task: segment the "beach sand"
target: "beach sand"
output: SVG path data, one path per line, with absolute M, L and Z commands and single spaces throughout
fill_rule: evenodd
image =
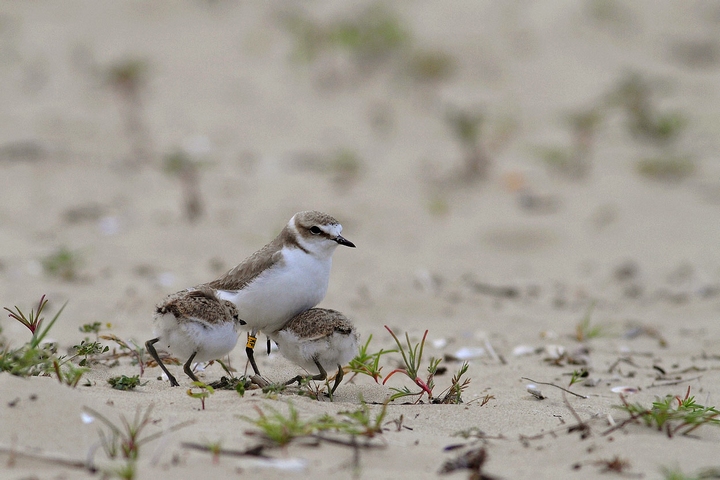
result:
M 357 249 L 337 249 L 324 307 L 340 310 L 352 319 L 371 353 L 396 346 L 384 325 L 416 344 L 428 330 L 420 376 L 433 356 L 448 370 L 435 378 L 435 396 L 446 389 L 467 354 L 469 383 L 458 405 L 432 405 L 426 396 L 397 399 L 387 405 L 380 435 L 357 439 L 357 448 L 306 438 L 262 450 L 266 457 L 219 455 L 182 446 L 187 442 L 242 452 L 263 442 L 250 419 L 294 408 L 304 420 L 367 408 L 375 419 L 395 388 L 419 389 L 399 373 L 383 384 L 361 374 L 339 387 L 332 402 L 286 393 L 217 391 L 204 402 L 185 394 L 192 385 L 179 366 L 169 365 L 182 386 L 172 389 L 156 367 L 146 369 L 136 390 L 112 390 L 108 378 L 141 373 L 128 356 L 118 366 L 94 365 L 74 390 L 51 377 L 23 379 L 0 372 L 0 479 L 99 479 L 84 467 L 90 459 L 105 472 L 126 464 L 108 458 L 99 444 L 103 421 L 87 417 L 87 406 L 117 424 L 152 407 L 144 434 L 158 437 L 142 445 L 134 478 L 233 478 L 248 474 L 265 478 L 436 478 L 445 462 L 484 448 L 483 474 L 498 478 L 663 478 L 662 468 L 693 474 L 717 464 L 720 430 L 706 425 L 686 436 L 673 436 L 636 422 L 607 433 L 627 417 L 616 387 L 631 387 L 626 400 L 649 406 L 657 397 L 693 395 L 705 407 L 720 403 L 720 165 L 718 161 L 720 85 L 720 9 L 712 2 L 663 1 L 423 2 L 365 3 L 312 1 L 292 8 L 285 2 L 181 1 L 177 2 L 4 2 L 0 16 L 0 193 L 0 305 L 28 311 L 46 294 L 48 319 L 68 302 L 49 335 L 62 354 L 89 335 L 78 331 L 82 325 L 102 322 L 102 332 L 141 345 L 152 336 L 152 308 L 168 294 L 215 278 L 272 239 L 296 211 L 312 209 L 333 214 Z M 627 111 L 611 95 L 634 72 L 647 83 L 656 116 L 679 111 L 686 127 L 667 141 L 634 136 Z M 576 139 L 565 118 L 594 108 L 602 113 L 585 155 L 592 167 L 579 179 L 547 166 L 549 148 L 569 152 Z M 463 169 L 467 149 L 454 137 L 448 118 L 457 111 L 484 115 L 479 144 L 492 161 L 487 179 L 472 179 Z M 362 18 L 370 11 L 389 21 L 387 47 L 378 52 L 322 32 Z M 694 161 L 695 171 L 685 178 L 656 179 L 638 173 L 638 160 L 656 157 Z M 255 352 L 262 373 L 278 383 L 303 372 L 274 353 L 267 357 L 263 335 Z M 168 156 L 180 151 L 196 165 L 197 181 L 166 172 Z M 0 325 L 7 346 L 18 347 L 30 338 L 27 329 L 3 314 Z M 66 249 L 74 261 L 64 278 L 48 273 L 42 261 Z M 108 72 L 124 61 L 142 74 L 136 90 Z M 199 216 L 189 221 L 183 201 L 195 187 L 201 203 Z M 528 378 L 568 388 L 585 399 L 541 383 L 542 401 L 527 392 Z M 242 335 L 229 360 L 241 375 L 246 367 Z M 402 366 L 399 353 L 382 356 L 383 376 Z M 208 383 L 225 374 L 216 362 L 198 375 Z M 317 52 L 299 40 L 306 26 L 314 25 Z M 577 339 L 584 317 L 601 331 Z M 590 380 L 569 386 L 572 372 L 584 369 Z M 460 469 L 447 478 L 466 478 L 471 471 Z

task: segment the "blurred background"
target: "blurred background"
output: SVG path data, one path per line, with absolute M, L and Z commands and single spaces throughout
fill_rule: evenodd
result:
M 1 3 L 0 14 L 0 305 L 29 309 L 46 293 L 53 311 L 69 303 L 52 335 L 67 343 L 78 338 L 77 326 L 96 321 L 111 323 L 116 333 L 141 340 L 149 338 L 152 307 L 168 293 L 213 279 L 271 240 L 296 211 L 316 208 L 335 216 L 358 249 L 337 249 L 325 307 L 340 309 L 356 320 L 364 336 L 387 324 L 417 332 L 424 328 L 459 335 L 479 329 L 499 334 L 509 320 L 529 335 L 580 315 L 593 300 L 602 315 L 684 318 L 687 305 L 705 305 L 697 322 L 715 325 L 720 274 L 720 3 L 715 1 L 527 0 L 499 1 L 263 1 L 191 0 L 175 2 L 43 1 Z M 2 315 L 3 336 L 25 338 L 25 330 Z

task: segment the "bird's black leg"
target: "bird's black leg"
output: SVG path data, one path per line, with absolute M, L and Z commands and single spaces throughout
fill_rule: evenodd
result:
M 343 369 L 341 365 L 338 365 L 338 372 L 335 378 L 335 380 L 332 388 L 330 392 L 331 397 L 332 396 L 342 380 L 344 375 L 344 373 Z
M 154 349 L 154 344 L 158 342 L 160 338 L 156 338 L 149 340 L 145 343 L 146 349 L 161 368 L 168 378 L 170 382 L 171 386 L 180 386 L 176 379 L 167 369 L 161 360 L 155 348 Z
M 299 384 L 305 379 L 310 379 L 318 381 L 326 380 L 327 376 L 327 372 L 325 370 L 315 357 L 313 360 L 317 367 L 320 373 L 316 375 L 312 376 L 303 376 L 299 375 L 285 382 L 285 385 L 289 385 L 295 382 Z
M 191 366 L 192 362 L 195 357 L 197 353 L 198 352 L 194 352 L 187 361 L 184 365 L 183 369 L 186 374 L 195 382 L 199 382 L 198 378 L 195 375 L 192 371 Z
M 315 356 L 313 360 L 319 371 L 319 374 L 316 375 L 312 377 L 312 379 L 318 381 L 322 381 L 326 379 L 327 377 L 327 373 L 320 363 L 319 362 Z
M 246 354 L 254 372 L 256 376 L 261 376 L 258 368 L 254 358 L 254 349 L 257 338 L 253 333 L 248 333 L 248 338 L 246 346 Z

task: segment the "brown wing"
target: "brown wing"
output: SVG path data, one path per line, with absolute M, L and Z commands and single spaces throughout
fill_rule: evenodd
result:
M 198 288 L 208 287 L 213 289 L 234 291 L 242 289 L 253 281 L 265 270 L 272 267 L 283 259 L 280 252 L 282 245 L 282 238 L 279 236 L 246 259 L 241 263 L 217 279 L 209 283 L 201 285 Z
M 160 304 L 156 308 L 156 312 L 160 314 L 170 313 L 177 319 L 193 317 L 212 324 L 233 320 L 233 312 L 237 313 L 235 309 L 229 309 L 220 301 L 212 290 L 205 288 L 200 289 L 184 290 L 170 295 Z
M 313 308 L 301 313 L 289 321 L 282 329 L 294 332 L 301 338 L 311 340 L 329 336 L 336 332 L 343 334 L 350 334 L 353 330 L 353 324 L 341 313 L 334 310 L 318 308 Z

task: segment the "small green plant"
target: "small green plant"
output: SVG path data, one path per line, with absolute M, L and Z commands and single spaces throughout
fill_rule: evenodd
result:
M 284 392 L 288 387 L 288 385 L 281 383 L 270 383 L 270 384 L 263 386 L 261 390 L 269 398 L 276 398 L 278 394 Z M 302 378 L 299 383 L 299 388 L 311 381 L 307 378 Z
M 53 367 L 59 382 L 67 385 L 73 388 L 77 386 L 83 374 L 90 370 L 85 367 L 76 367 L 70 362 L 64 362 L 62 365 L 65 366 L 65 370 L 61 369 L 61 364 L 58 360 L 53 360 Z
M 44 344 L 35 348 L 31 348 L 27 345 L 16 349 L 11 349 L 5 345 L 0 353 L 0 371 L 4 371 L 14 375 L 24 377 L 31 376 L 48 375 L 54 371 L 53 360 L 57 352 L 53 344 Z
M 116 476 L 122 480 L 134 480 L 136 473 L 136 465 L 135 461 L 127 461 L 127 462 L 107 472 Z
M 404 346 L 394 332 L 387 326 L 385 326 L 395 341 L 402 356 L 405 368 L 395 369 L 386 376 L 383 382 L 384 385 L 395 373 L 402 373 L 412 380 L 417 386 L 422 389 L 418 392 L 411 392 L 406 386 L 401 389 L 395 388 L 390 389 L 396 392 L 391 396 L 391 400 L 407 396 L 418 396 L 418 402 L 425 392 L 432 401 L 432 391 L 425 381 L 418 376 L 422 360 L 422 356 L 427 335 L 429 330 L 425 331 L 421 341 L 413 346 L 410 340 L 408 333 L 405 334 L 406 346 Z
M 290 33 L 294 34 L 296 43 L 294 55 L 296 60 L 310 63 L 317 59 L 324 52 L 333 50 L 348 53 L 355 63 L 366 70 L 380 64 L 405 47 L 409 39 L 409 34 L 395 13 L 377 4 L 372 5 L 360 12 L 348 17 L 333 20 L 324 25 L 299 15 L 288 15 L 285 24 Z
M 573 157 L 571 149 L 569 147 L 559 146 L 540 146 L 533 149 L 535 154 L 546 166 L 550 171 L 564 173 L 572 168 Z
M 150 151 L 148 130 L 143 119 L 142 108 L 142 94 L 148 79 L 149 73 L 148 63 L 144 59 L 134 58 L 128 58 L 119 60 L 107 68 L 105 76 L 107 84 L 116 92 L 122 110 L 121 114 L 128 140 L 131 146 L 131 158 L 129 164 L 138 165 L 148 158 Z
M 87 369 L 80 367 L 75 367 L 69 360 L 57 355 L 57 350 L 54 344 L 42 342 L 57 320 L 67 304 L 63 305 L 47 325 L 45 325 L 42 313 L 48 301 L 43 294 L 36 310 L 32 310 L 27 315 L 16 306 L 14 311 L 4 306 L 10 317 L 16 320 L 28 328 L 32 334 L 31 340 L 21 347 L 14 349 L 4 346 L 0 354 L 0 371 L 6 371 L 14 375 L 23 377 L 55 374 L 60 382 L 75 388 L 80 379 Z
M 146 363 L 144 362 L 145 348 L 131 340 L 128 342 L 118 337 L 114 334 L 109 334 L 107 335 L 100 335 L 99 338 L 105 340 L 112 341 L 120 347 L 121 352 L 115 355 L 116 357 L 121 356 L 128 356 L 132 358 L 132 365 L 138 365 L 140 369 L 140 375 L 141 377 L 144 373 Z M 173 363 L 162 357 L 163 362 L 168 363 Z
M 574 370 L 571 374 L 571 379 L 570 379 L 568 387 L 573 385 L 581 381 L 589 376 L 589 374 L 588 370 L 584 369 Z
M 97 419 L 108 428 L 109 434 L 100 428 L 98 431 L 102 447 L 108 458 L 113 459 L 120 457 L 125 459 L 134 460 L 138 458 L 141 446 L 146 443 L 162 435 L 162 431 L 148 436 L 142 437 L 141 436 L 146 427 L 151 424 L 150 416 L 155 405 L 151 404 L 144 412 L 139 406 L 136 410 L 135 415 L 132 421 L 128 420 L 124 415 L 120 414 L 120 426 L 116 425 L 103 415 L 97 411 L 89 407 L 84 407 L 84 409 L 93 419 Z
M 639 174 L 645 177 L 653 180 L 670 182 L 679 181 L 693 174 L 695 170 L 695 163 L 690 157 L 684 156 L 670 155 L 643 158 L 636 163 L 636 169 Z
M 397 15 L 378 4 L 368 8 L 359 14 L 342 20 L 333 25 L 329 31 L 329 40 L 331 44 L 351 52 L 361 64 L 375 63 L 401 48 L 406 44 L 409 36 Z
M 216 360 L 230 376 L 223 376 L 217 381 L 211 383 L 208 385 L 217 390 L 235 390 L 242 398 L 247 390 L 252 384 L 252 381 L 248 378 L 244 376 L 238 377 L 234 376 L 222 361 Z
M 59 278 L 66 281 L 73 281 L 78 279 L 78 269 L 82 263 L 79 254 L 63 246 L 59 248 L 54 252 L 43 258 L 41 262 L 44 271 L 47 275 Z
M 187 395 L 193 398 L 200 399 L 201 403 L 202 410 L 205 410 L 205 400 L 211 395 L 215 393 L 214 388 L 202 382 L 198 381 L 192 382 L 193 387 L 187 390 Z M 194 389 L 198 389 L 198 392 L 194 391 Z
M 433 401 L 433 403 L 446 404 L 459 404 L 463 403 L 462 394 L 469 385 L 471 381 L 469 378 L 462 378 L 467 372 L 469 366 L 468 362 L 463 362 L 460 369 L 454 375 L 451 381 L 451 385 L 436 398 Z
M 469 364 L 464 362 L 451 380 L 451 385 L 447 388 L 437 397 L 432 396 L 435 385 L 435 377 L 442 359 L 431 357 L 427 369 L 428 375 L 424 381 L 419 375 L 423 353 L 428 331 L 425 331 L 420 342 L 413 345 L 406 331 L 405 336 L 405 346 L 389 327 L 385 326 L 393 338 L 402 357 L 405 368 L 398 368 L 390 372 L 384 379 L 383 385 L 396 373 L 402 373 L 412 380 L 422 390 L 415 392 L 411 391 L 407 386 L 400 388 L 390 387 L 393 392 L 389 401 L 408 396 L 417 396 L 416 403 L 420 401 L 423 395 L 427 393 L 429 402 L 440 404 L 457 404 L 462 403 L 462 393 L 470 383 L 470 378 L 462 379 L 469 369 Z
M 129 377 L 124 375 L 109 378 L 108 382 L 112 387 L 114 389 L 126 391 L 127 390 L 134 390 L 137 386 L 141 385 L 139 376 L 137 375 Z
M 133 96 L 139 94 L 139 91 L 147 80 L 148 66 L 145 61 L 137 58 L 129 58 L 116 62 L 110 66 L 107 71 L 107 82 L 114 88 L 120 90 L 123 94 Z
M 592 302 L 589 306 L 583 318 L 576 324 L 575 333 L 575 337 L 579 342 L 583 342 L 595 338 L 602 336 L 605 332 L 604 326 L 598 325 L 592 325 L 591 322 L 592 313 L 595 307 L 595 302 Z
M 37 312 L 32 309 L 27 316 L 15 305 L 15 312 L 6 307 L 3 308 L 9 313 L 9 317 L 16 320 L 28 328 L 32 334 L 32 338 L 29 344 L 30 348 L 37 348 L 57 320 L 64 309 L 67 302 L 60 309 L 46 327 L 42 329 L 44 319 L 41 315 L 43 310 L 47 304 L 48 301 L 43 294 L 38 305 Z
M 481 142 L 483 133 L 482 129 L 485 118 L 483 114 L 466 110 L 452 110 L 447 113 L 446 118 L 446 122 L 452 133 L 464 151 L 464 168 L 462 177 L 464 181 L 468 182 L 487 179 L 490 173 L 491 159 Z
M 359 409 L 354 411 L 347 411 L 339 412 L 339 414 L 347 418 L 350 422 L 344 422 L 340 428 L 342 432 L 352 435 L 363 436 L 368 438 L 372 438 L 377 435 L 382 433 L 382 426 L 387 413 L 387 408 L 389 401 L 386 401 L 377 415 L 373 416 L 371 411 L 367 404 L 361 400 L 361 405 Z
M 599 127 L 603 119 L 603 115 L 597 107 L 590 108 L 573 112 L 567 115 L 566 121 L 572 133 L 572 141 L 570 162 L 566 167 L 564 173 L 570 177 L 576 179 L 580 179 L 585 177 L 590 173 L 592 152 L 595 142 L 595 138 Z
M 184 422 L 173 426 L 166 430 L 143 436 L 145 429 L 152 424 L 151 414 L 155 405 L 151 404 L 143 411 L 141 407 L 137 408 L 132 422 L 124 415 L 120 414 L 120 422 L 118 426 L 99 412 L 89 407 L 82 407 L 92 420 L 97 419 L 109 430 L 98 429 L 100 444 L 107 457 L 112 460 L 121 459 L 124 463 L 106 472 L 130 480 L 134 478 L 136 465 L 140 452 L 141 447 L 145 444 L 160 437 L 169 431 L 175 431 L 194 422 Z
M 204 209 L 200 191 L 200 165 L 197 161 L 193 160 L 189 154 L 179 149 L 165 156 L 164 163 L 164 170 L 166 174 L 179 178 L 181 183 L 183 203 L 183 211 L 187 220 L 191 222 L 195 221 L 202 216 Z
M 687 123 L 685 119 L 679 112 L 658 112 L 653 102 L 653 85 L 639 73 L 629 73 L 620 81 L 618 87 L 611 93 L 610 103 L 624 109 L 628 118 L 629 129 L 633 135 L 662 144 L 676 139 Z
M 463 439 L 482 439 L 486 437 L 485 432 L 478 427 L 474 426 L 466 429 L 455 432 L 450 436 L 455 437 L 459 437 Z
M 78 345 L 73 346 L 75 352 L 73 358 L 82 356 L 83 357 L 79 362 L 79 366 L 85 366 L 94 362 L 96 357 L 109 351 L 109 347 L 104 345 L 97 341 L 91 342 L 87 338 Z
M 411 54 L 406 67 L 407 74 L 415 81 L 429 83 L 434 82 L 438 82 L 449 79 L 456 70 L 456 63 L 454 58 L 446 52 L 441 50 L 417 50 Z
M 292 404 L 288 402 L 288 411 L 286 415 L 271 407 L 267 407 L 268 414 L 256 405 L 255 408 L 259 415 L 258 419 L 252 419 L 245 416 L 239 416 L 243 420 L 253 424 L 260 429 L 264 438 L 271 443 L 278 446 L 285 446 L 295 439 L 302 437 L 313 436 L 322 439 L 320 433 L 330 431 L 355 437 L 373 438 L 382 433 L 382 426 L 386 415 L 387 401 L 375 416 L 366 403 L 362 401 L 359 410 L 339 412 L 340 419 L 328 414 L 322 415 L 314 419 L 302 420 Z
M 96 321 L 91 324 L 85 324 L 79 327 L 79 331 L 83 333 L 93 333 L 97 337 L 99 333 L 102 328 L 101 322 Z M 106 327 L 110 328 L 110 324 L 107 322 Z
M 240 416 L 240 418 L 260 428 L 265 439 L 276 445 L 281 446 L 286 445 L 296 438 L 308 435 L 317 430 L 311 421 L 304 421 L 300 419 L 299 414 L 292 403 L 288 402 L 288 412 L 287 416 L 272 407 L 266 407 L 271 412 L 267 414 L 256 405 L 254 407 L 259 416 L 256 420 L 245 416 Z
M 591 168 L 592 153 L 595 141 L 596 134 L 603 118 L 599 108 L 594 107 L 575 111 L 566 115 L 565 121 L 571 133 L 571 144 L 567 146 L 542 147 L 536 148 L 536 153 L 551 172 L 556 173 L 570 179 L 577 180 L 585 178 L 589 175 Z
M 314 154 L 302 155 L 298 157 L 298 166 L 302 169 L 318 173 L 326 176 L 335 184 L 339 187 L 347 187 L 352 185 L 359 177 L 363 168 L 363 160 L 361 156 L 355 149 L 346 146 L 337 148 L 331 151 Z
M 446 216 L 450 211 L 450 205 L 447 199 L 442 195 L 436 193 L 431 195 L 427 202 L 427 209 L 430 214 L 437 217 Z
M 219 440 L 215 441 L 207 441 L 206 444 L 207 450 L 212 454 L 212 460 L 214 464 L 219 464 L 220 455 L 223 451 L 222 446 L 222 442 Z
M 358 355 L 349 363 L 350 372 L 354 373 L 353 377 L 358 374 L 363 374 L 372 377 L 375 382 L 379 384 L 379 379 L 382 378 L 380 362 L 381 357 L 386 354 L 397 352 L 397 350 L 383 350 L 373 353 L 369 353 L 369 346 L 372 339 L 372 334 L 370 334 L 365 344 L 359 347 Z
M 715 479 L 720 478 L 720 468 L 706 468 L 699 471 L 694 475 L 687 475 L 677 468 L 662 467 L 661 472 L 665 480 L 694 480 Z
M 296 380 L 298 383 L 298 395 L 308 397 L 315 400 L 322 398 L 323 393 L 326 393 L 330 401 L 333 401 L 333 393 L 331 389 L 330 381 L 336 377 L 334 375 L 332 378 L 328 377 L 321 383 L 314 382 L 312 377 L 306 377 Z
M 690 387 L 688 387 L 685 397 L 667 395 L 664 399 L 658 399 L 648 408 L 638 403 L 630 404 L 621 396 L 623 404 L 614 407 L 630 414 L 630 418 L 619 424 L 619 428 L 628 423 L 640 420 L 648 427 L 656 427 L 660 432 L 664 430 L 669 437 L 679 434 L 686 435 L 704 425 L 715 426 L 720 426 L 720 412 L 714 407 L 702 406 L 696 402 L 694 396 L 690 396 Z
M 428 376 L 426 382 L 428 387 L 431 391 L 435 388 L 434 378 L 438 371 L 438 367 L 442 360 L 441 358 L 431 357 L 429 361 L 429 365 L 427 366 Z

